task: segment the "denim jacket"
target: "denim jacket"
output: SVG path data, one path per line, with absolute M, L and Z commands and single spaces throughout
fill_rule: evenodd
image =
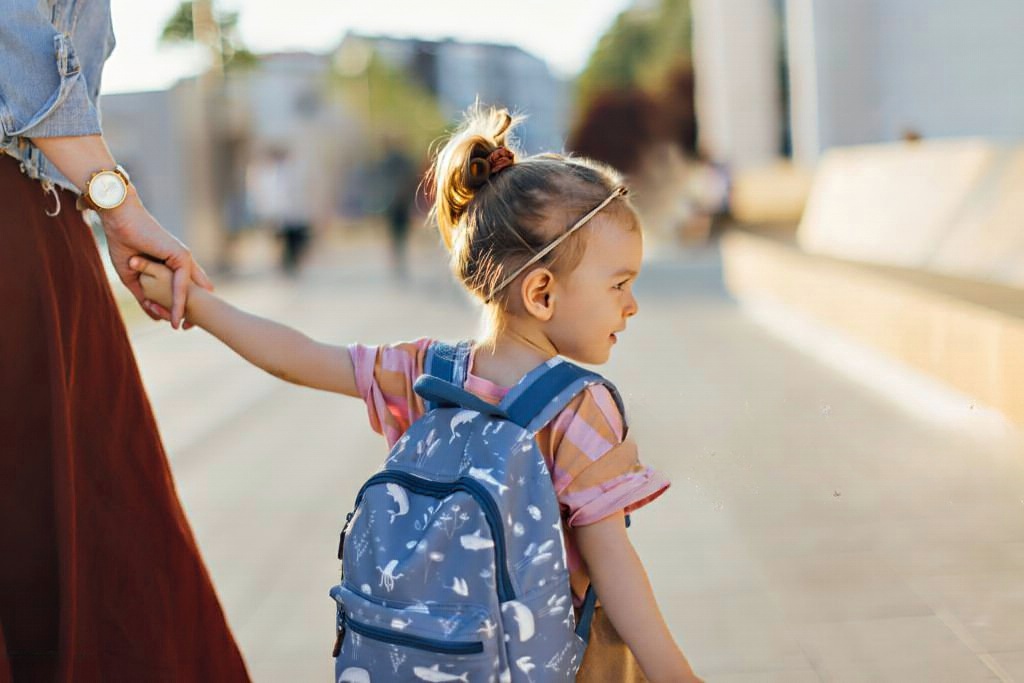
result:
M 115 45 L 108 0 L 0 0 L 0 150 L 20 160 L 24 172 L 30 177 L 41 180 L 45 188 L 50 189 L 56 184 L 75 191 L 74 185 L 61 174 L 28 139 L 35 137 L 78 136 L 101 133 L 98 97 L 103 66 Z

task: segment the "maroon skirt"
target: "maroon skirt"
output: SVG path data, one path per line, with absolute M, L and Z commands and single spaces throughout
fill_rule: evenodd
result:
M 74 206 L 74 194 L 61 190 L 62 213 L 51 219 L 44 212 L 54 204 L 37 183 L 22 175 L 17 161 L 0 153 L 0 311 L 5 316 L 0 329 L 0 683 L 30 681 L 249 681 L 245 666 L 234 641 L 178 499 L 168 464 L 123 324 L 109 288 L 93 236 Z

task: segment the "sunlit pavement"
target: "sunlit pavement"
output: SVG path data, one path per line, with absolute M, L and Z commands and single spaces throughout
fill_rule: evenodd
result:
M 793 347 L 731 300 L 721 287 L 717 253 L 712 249 L 685 256 L 671 251 L 651 258 L 637 287 L 641 308 L 603 371 L 622 389 L 644 461 L 667 473 L 675 484 L 664 497 L 634 516 L 633 536 L 671 627 L 697 671 L 711 681 L 1024 681 L 1024 439 L 1018 431 L 998 430 L 966 398 L 957 419 L 929 420 L 920 407 L 932 399 L 907 392 L 887 396 L 876 387 L 892 387 L 883 369 L 865 365 L 853 376 Z M 358 401 L 286 385 L 248 366 L 200 330 L 179 334 L 152 324 L 133 326 L 132 337 L 188 514 L 255 681 L 327 681 L 332 676 L 333 604 L 326 592 L 337 579 L 337 533 L 359 485 L 384 457 L 384 441 L 368 428 L 365 409 Z M 298 281 L 251 276 L 223 284 L 222 293 L 236 305 L 293 324 L 322 341 L 375 343 L 431 335 L 452 339 L 473 334 L 477 321 L 466 299 L 450 282 L 438 251 L 417 249 L 409 283 L 391 283 L 383 247 L 365 246 L 318 257 Z

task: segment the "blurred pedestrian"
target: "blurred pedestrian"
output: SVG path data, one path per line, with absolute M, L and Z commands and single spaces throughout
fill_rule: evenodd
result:
M 440 352 L 450 367 L 452 401 L 477 407 L 453 414 L 451 430 L 498 405 L 497 415 L 510 415 L 561 380 L 547 372 L 561 363 L 560 355 L 591 365 L 604 364 L 638 305 L 631 289 L 642 265 L 642 234 L 618 172 L 590 160 L 546 154 L 520 159 L 505 141 L 515 120 L 506 111 L 478 108 L 438 154 L 433 171 L 436 182 L 435 214 L 443 241 L 452 253 L 454 270 L 468 290 L 482 301 L 490 323 L 484 336 L 451 350 L 432 339 L 376 346 L 321 344 L 290 328 L 244 312 L 193 286 L 187 316 L 258 367 L 298 384 L 360 398 L 366 403 L 372 428 L 384 435 L 397 460 L 405 447 L 418 454 L 419 478 L 438 473 L 430 455 L 456 437 L 408 442 L 406 431 L 428 412 L 414 385 Z M 444 563 L 446 554 L 413 539 L 401 547 L 417 549 L 395 558 L 378 554 L 391 539 L 366 540 L 372 521 L 362 523 L 363 536 L 351 535 L 357 557 L 381 578 L 379 584 L 343 585 L 354 601 L 339 616 L 336 669 L 339 680 L 369 680 L 368 667 L 385 671 L 397 680 L 468 680 L 467 667 L 511 681 L 546 662 L 542 680 L 579 680 L 699 682 L 664 622 L 645 571 L 626 533 L 625 515 L 652 502 L 668 488 L 667 478 L 640 463 L 619 402 L 605 381 L 592 380 L 576 384 L 552 411 L 533 416 L 531 434 L 554 486 L 550 496 L 563 544 L 530 546 L 514 567 L 545 567 L 517 588 L 523 597 L 504 601 L 498 613 L 488 617 L 465 643 L 446 640 L 453 630 L 470 626 L 468 606 L 448 606 L 437 633 L 404 633 L 416 611 L 435 615 L 424 595 L 468 596 L 481 582 L 458 567 L 435 568 L 433 586 L 426 587 L 431 562 Z M 459 471 L 488 484 L 496 496 L 527 485 L 526 477 L 501 483 L 508 460 L 485 450 L 466 454 Z M 495 565 L 511 585 L 512 566 L 501 553 L 509 538 L 488 525 L 460 537 L 462 550 L 493 550 Z M 134 258 L 147 296 L 166 304 L 170 299 L 171 271 L 157 263 Z M 444 507 L 449 495 L 415 520 L 415 529 L 425 531 L 454 519 L 459 507 Z M 577 640 L 570 630 L 565 641 L 545 637 L 560 630 L 551 621 L 572 626 L 569 604 L 577 608 L 578 625 L 591 636 L 581 664 Z M 388 483 L 387 494 L 398 507 L 378 529 L 382 537 L 398 517 L 410 515 L 410 496 L 400 483 Z M 476 652 L 502 648 L 500 658 L 455 658 L 447 651 Z M 408 471 L 404 482 L 441 495 L 438 482 L 410 483 Z M 484 586 L 498 583 L 493 570 L 484 570 Z M 510 520 L 511 536 L 520 537 L 527 531 Z M 528 514 L 535 522 L 547 513 L 535 507 Z M 363 639 L 392 643 L 387 651 Z M 443 434 L 449 422 L 446 416 L 435 431 Z
M 389 138 L 386 143 L 386 150 L 379 167 L 378 174 L 384 201 L 383 205 L 388 227 L 392 272 L 399 280 L 404 280 L 408 275 L 407 252 L 408 235 L 410 231 L 411 209 L 413 207 L 419 178 L 418 169 L 414 160 L 401 146 L 397 139 Z
M 127 172 L 116 163 L 102 137 L 97 102 L 102 67 L 114 44 L 108 0 L 6 0 L 0 25 L 0 296 L 6 315 L 0 341 L 0 615 L 0 681 L 244 681 L 248 678 L 178 498 L 150 406 L 92 234 L 75 202 L 98 212 L 115 271 L 141 305 L 144 300 L 138 274 L 127 266 L 130 258 L 141 254 L 163 262 L 174 277 L 167 307 L 146 306 L 146 313 L 181 326 L 188 284 L 209 288 L 209 280 L 187 250 L 147 212 Z
M 307 168 L 300 156 L 284 147 L 273 147 L 263 160 L 255 162 L 250 169 L 249 180 L 252 186 L 250 194 L 254 212 L 258 219 L 270 222 L 281 244 L 281 268 L 285 274 L 292 276 L 297 274 L 311 238 L 311 214 L 312 210 L 305 173 Z

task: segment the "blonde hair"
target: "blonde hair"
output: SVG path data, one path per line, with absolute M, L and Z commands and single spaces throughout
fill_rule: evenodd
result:
M 621 174 L 608 166 L 589 159 L 546 154 L 521 158 L 509 135 L 524 118 L 500 109 L 476 104 L 466 114 L 464 121 L 438 152 L 431 170 L 435 195 L 432 216 L 451 258 L 452 271 L 469 291 L 485 302 L 493 300 L 501 311 L 509 308 L 511 287 L 495 293 L 495 287 L 577 220 L 605 199 L 622 181 Z M 555 272 L 571 272 L 581 260 L 586 243 L 580 230 L 536 263 Z M 497 173 L 480 173 L 480 161 L 502 146 L 514 153 L 515 163 Z M 629 226 L 640 226 L 633 207 L 624 198 L 609 205 L 605 211 L 626 217 Z

